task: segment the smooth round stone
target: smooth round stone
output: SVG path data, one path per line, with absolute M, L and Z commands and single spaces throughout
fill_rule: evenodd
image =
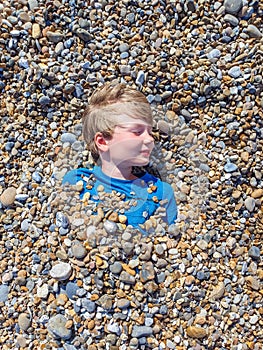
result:
M 211 60 L 218 59 L 220 58 L 222 54 L 220 50 L 218 49 L 212 49 L 207 55 L 208 59 Z
M 257 247 L 257 246 L 253 246 L 249 249 L 248 254 L 249 256 L 255 259 L 260 259 L 260 248 Z
M 256 203 L 255 199 L 251 197 L 248 197 L 246 198 L 244 203 L 246 208 L 249 212 L 253 212 L 255 208 Z
M 42 106 L 50 104 L 51 101 L 50 97 L 44 95 L 40 97 L 38 101 L 40 105 L 44 105 Z
M 9 187 L 5 190 L 4 190 L 0 197 L 0 200 L 3 205 L 6 206 L 12 205 L 14 203 L 16 195 L 16 188 L 14 187 Z
M 239 78 L 242 74 L 242 72 L 239 66 L 234 66 L 230 68 L 228 72 L 228 75 L 232 77 L 233 78 Z
M 63 315 L 59 314 L 56 315 L 50 318 L 47 328 L 50 334 L 56 339 L 67 340 L 71 338 L 72 334 L 72 330 L 67 328 L 66 329 L 66 324 L 67 320 Z
M 109 268 L 112 273 L 116 274 L 120 274 L 120 273 L 122 270 L 122 264 L 119 262 L 115 261 Z
M 241 9 L 243 5 L 243 1 L 241 0 L 225 0 L 224 3 L 225 11 L 228 13 L 233 14 L 237 14 Z
M 16 339 L 16 342 L 18 346 L 22 348 L 26 348 L 27 343 L 27 339 L 21 335 L 18 335 Z
M 68 143 L 72 144 L 77 141 L 77 139 L 75 135 L 71 133 L 65 132 L 67 133 L 64 133 L 62 134 L 61 139 L 62 143 Z
M 249 24 L 246 29 L 246 33 L 250 36 L 248 37 L 254 38 L 258 38 L 258 39 L 262 38 L 263 33 L 254 25 L 253 24 Z
M 226 14 L 224 17 L 224 21 L 229 23 L 234 27 L 238 26 L 239 22 L 238 18 L 237 18 L 234 16 L 230 14 Z
M 21 313 L 20 315 L 19 313 L 18 320 L 18 324 L 21 330 L 25 331 L 29 328 L 31 324 L 31 320 L 28 314 L 26 313 Z
M 115 222 L 108 220 L 107 220 L 104 222 L 104 226 L 103 224 L 105 231 L 109 234 L 113 234 L 117 232 L 118 228 L 117 224 Z
M 57 280 L 64 281 L 62 280 L 67 280 L 70 276 L 72 272 L 72 269 L 70 264 L 62 262 L 61 262 L 52 267 L 52 268 L 50 271 L 50 273 L 51 277 Z
M 73 241 L 72 243 L 71 250 L 74 257 L 78 259 L 82 259 L 87 255 L 87 251 L 85 247 L 81 243 L 77 242 L 77 243 Z
M 121 53 L 129 51 L 129 45 L 125 43 L 121 43 L 119 47 L 119 50 Z

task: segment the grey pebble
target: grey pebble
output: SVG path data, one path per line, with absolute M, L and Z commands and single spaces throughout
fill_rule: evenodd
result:
M 72 144 L 77 141 L 77 139 L 75 135 L 71 133 L 67 132 L 65 133 L 63 133 L 61 137 L 61 142 L 64 143 L 68 142 L 68 143 Z
M 153 329 L 151 327 L 147 326 L 139 326 L 135 325 L 132 330 L 132 332 L 131 336 L 135 338 L 147 337 L 152 335 L 153 333 Z
M 248 254 L 249 256 L 255 259 L 260 259 L 261 254 L 260 252 L 260 248 L 256 246 L 253 246 L 249 249 Z
M 74 257 L 78 259 L 82 259 L 87 255 L 87 251 L 85 247 L 79 242 L 73 241 L 72 243 L 71 250 Z
M 67 320 L 63 315 L 59 314 L 56 315 L 51 317 L 48 323 L 48 324 L 47 328 L 50 334 L 56 339 L 66 340 L 70 339 L 72 334 L 72 330 L 65 327 Z
M 237 14 L 241 9 L 243 5 L 243 1 L 241 0 L 225 0 L 224 2 L 224 6 L 227 13 L 233 14 Z
M 61 262 L 55 265 L 54 265 L 50 271 L 50 276 L 57 280 L 64 281 L 62 280 L 67 280 L 70 276 L 72 272 L 72 269 L 70 264 L 68 263 Z
M 0 302 L 6 302 L 8 299 L 9 287 L 7 285 L 1 284 L 0 287 Z
M 225 164 L 224 169 L 227 173 L 231 173 L 236 171 L 238 168 L 238 166 L 236 164 L 228 162 L 228 163 Z

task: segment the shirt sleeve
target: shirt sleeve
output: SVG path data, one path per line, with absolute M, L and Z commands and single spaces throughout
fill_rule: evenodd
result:
M 66 185 L 67 184 L 72 185 L 76 184 L 80 179 L 81 181 L 80 175 L 78 175 L 78 170 L 76 169 L 70 171 L 65 174 L 62 181 L 62 185 Z

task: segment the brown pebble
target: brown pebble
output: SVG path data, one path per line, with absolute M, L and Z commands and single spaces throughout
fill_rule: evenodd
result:
M 206 329 L 200 327 L 194 326 L 189 326 L 186 331 L 188 336 L 192 338 L 196 338 L 199 339 L 203 338 L 207 336 L 207 332 Z
M 14 187 L 9 187 L 5 190 L 4 190 L 0 197 L 0 200 L 4 206 L 8 206 L 13 204 L 15 200 L 16 192 L 16 188 Z

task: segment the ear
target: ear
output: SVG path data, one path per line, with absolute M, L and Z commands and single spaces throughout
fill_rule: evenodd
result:
M 95 134 L 94 141 L 99 151 L 104 152 L 108 150 L 108 140 L 105 138 L 101 132 L 99 132 Z

